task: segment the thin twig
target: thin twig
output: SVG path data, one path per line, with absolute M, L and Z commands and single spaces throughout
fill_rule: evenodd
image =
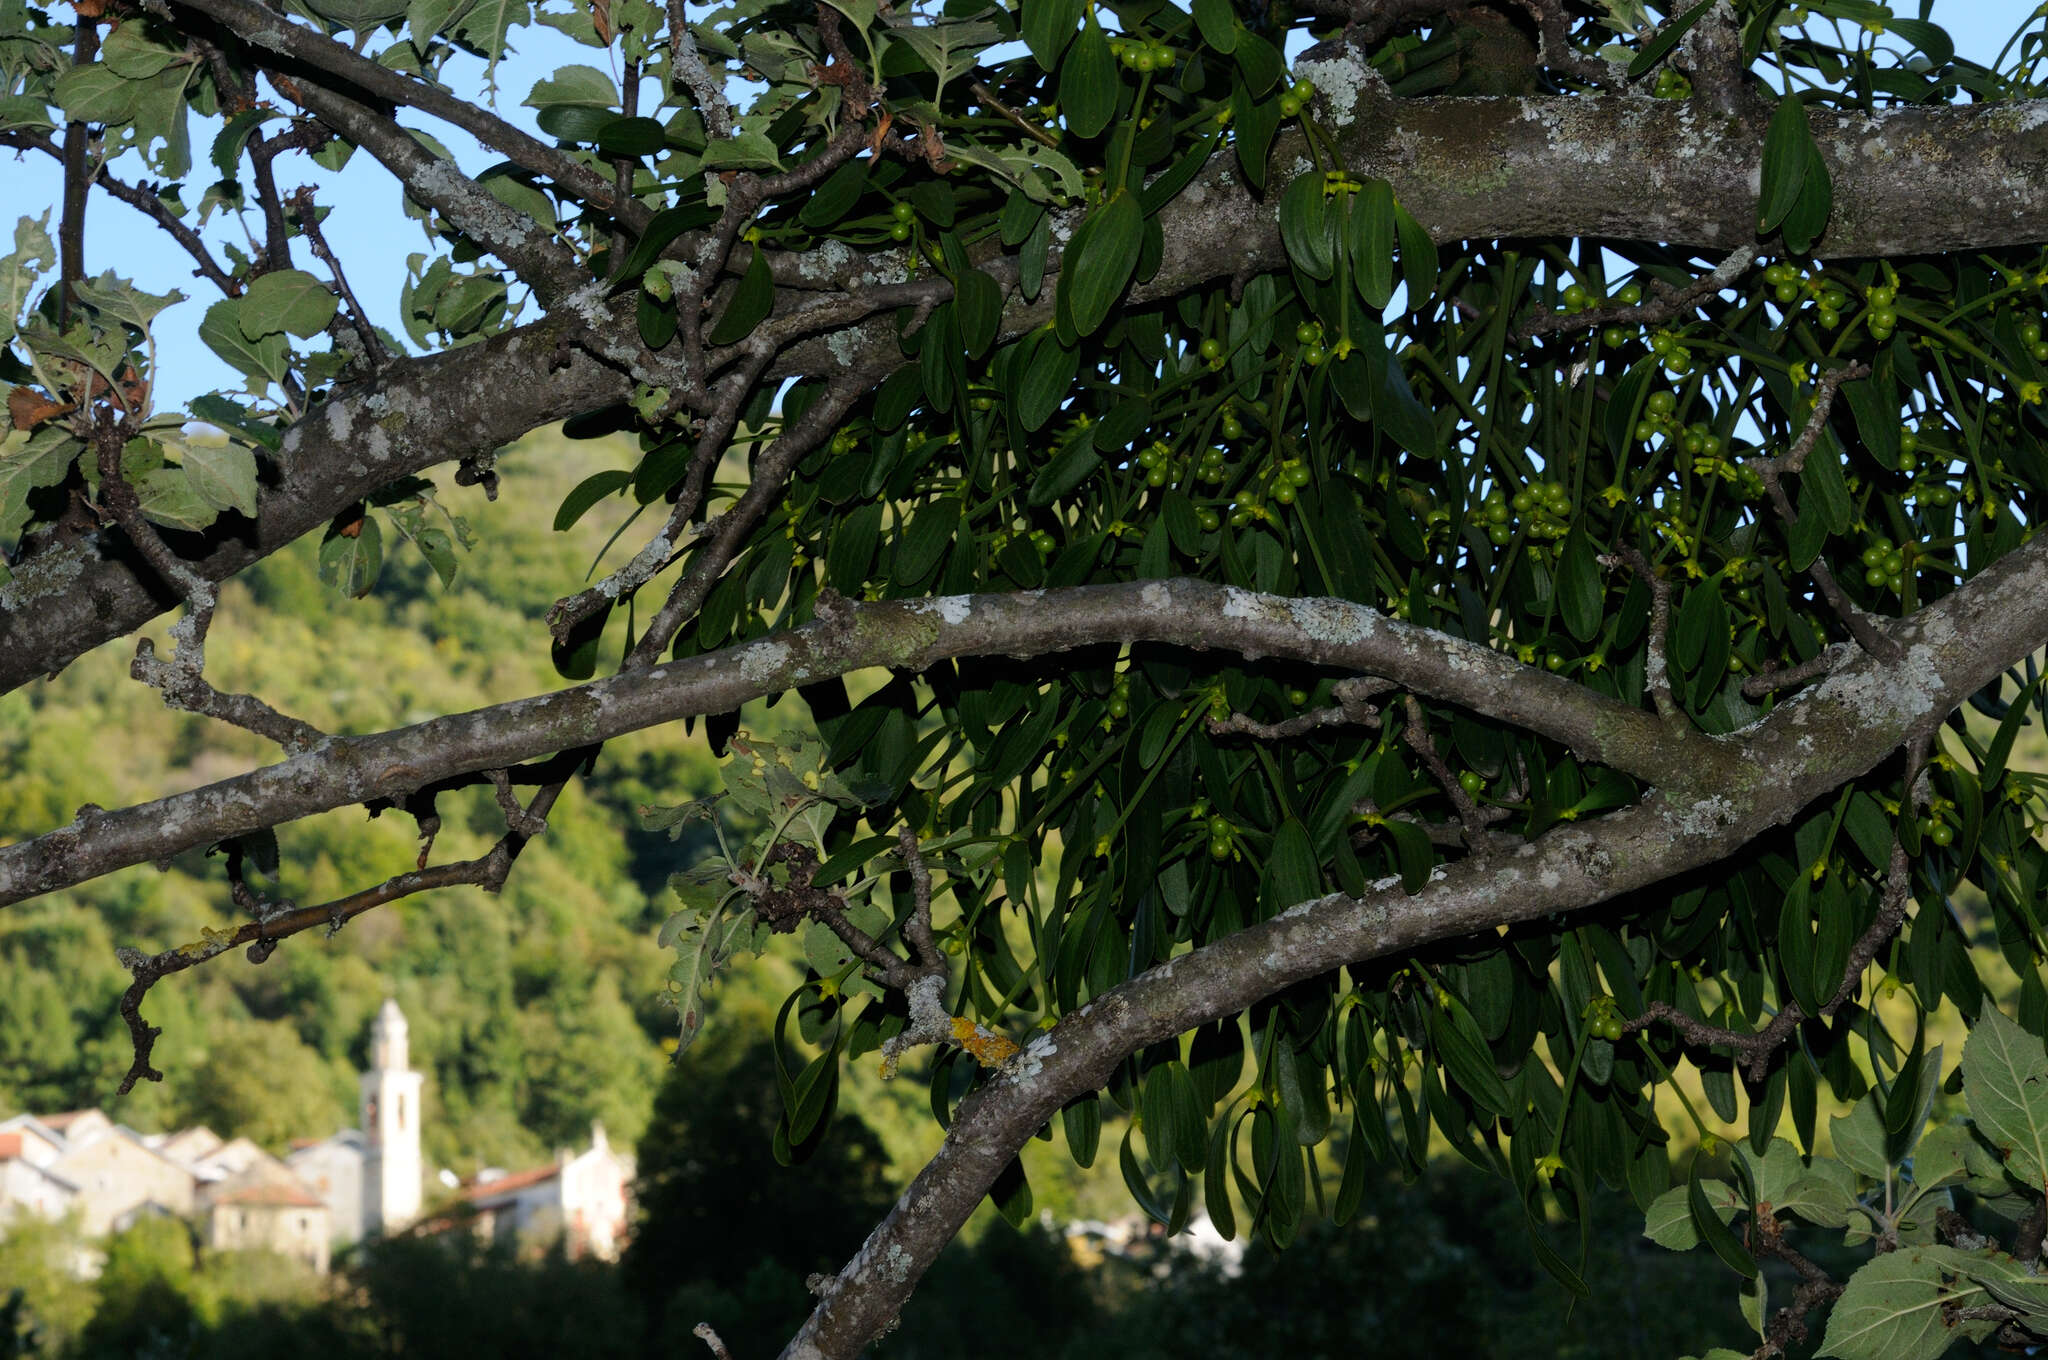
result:
M 923 859 L 915 832 L 906 824 L 899 831 L 899 847 L 902 859 L 911 877 L 913 893 L 913 911 L 904 928 L 904 934 L 917 962 L 929 971 L 944 973 L 945 964 L 935 939 L 932 922 L 932 882 L 930 872 Z
M 1752 264 L 1756 256 L 1755 247 L 1746 245 L 1735 250 L 1709 272 L 1679 289 L 1659 280 L 1652 280 L 1649 296 L 1639 304 L 1608 302 L 1577 313 L 1540 312 L 1525 319 L 1516 329 L 1515 337 L 1523 342 L 1549 334 L 1583 330 L 1611 325 L 1638 326 L 1658 325 L 1694 308 L 1702 299 L 1726 288 Z
M 1412 694 L 1404 696 L 1404 709 L 1407 720 L 1402 729 L 1402 741 L 1413 751 L 1452 803 L 1469 843 L 1476 845 L 1479 837 L 1490 825 L 1509 816 L 1508 809 L 1493 807 L 1483 808 L 1474 801 L 1440 755 L 1428 730 L 1425 714 L 1420 701 Z
M 723 80 L 708 68 L 700 52 L 687 20 L 684 0 L 666 0 L 670 37 L 671 91 L 679 81 L 696 99 L 698 108 L 711 135 L 719 140 L 732 135 L 733 113 L 723 91 Z
M 1821 374 L 1817 380 L 1810 417 L 1786 453 L 1778 458 L 1753 458 L 1746 464 L 1759 475 L 1788 534 L 1799 518 L 1782 484 L 1784 473 L 1799 473 L 1823 433 L 1841 384 L 1868 376 L 1871 368 L 1859 362 Z M 1834 613 L 1862 649 L 1872 656 L 1896 662 L 1902 654 L 1897 644 L 1878 630 L 1841 589 L 1823 555 L 1817 553 L 1805 571 Z
M 1829 674 L 1850 655 L 1851 649 L 1847 644 L 1831 644 L 1806 661 L 1784 669 L 1768 666 L 1743 684 L 1742 691 L 1745 697 L 1754 700 L 1781 689 L 1792 687 Z
M 772 500 L 779 497 L 796 463 L 827 439 L 854 402 L 870 388 L 881 372 L 879 368 L 862 368 L 842 372 L 797 421 L 788 425 L 757 463 L 750 486 L 730 509 L 709 523 L 701 536 L 698 555 L 650 622 L 627 662 L 630 667 L 656 662 L 685 621 L 696 612 Z
M 1804 1020 L 1811 1018 L 1797 1000 L 1788 1000 L 1761 1030 L 1749 1031 L 1716 1026 L 1690 1016 L 1669 1003 L 1657 1000 L 1646 1007 L 1642 1014 L 1623 1022 L 1624 1032 L 1637 1032 L 1658 1021 L 1667 1024 L 1693 1046 L 1729 1048 L 1752 1082 L 1764 1079 L 1771 1054 L 1783 1044 Z M 1910 864 L 1902 847 L 1894 840 L 1886 886 L 1880 910 L 1852 948 L 1841 984 L 1819 1012 L 1821 1018 L 1831 1018 L 1856 994 L 1864 971 L 1902 924 L 1910 894 Z
M 486 853 L 474 859 L 399 874 L 371 887 L 321 905 L 298 907 L 285 903 L 229 932 L 208 932 L 199 941 L 149 956 L 128 947 L 115 952 L 132 977 L 118 1008 L 129 1030 L 133 1052 L 131 1064 L 117 1091 L 126 1095 L 139 1080 L 161 1081 L 164 1075 L 150 1063 L 154 1042 L 162 1031 L 142 1018 L 140 1006 L 152 986 L 164 977 L 195 966 L 239 946 L 249 945 L 252 963 L 268 957 L 282 939 L 324 926 L 330 935 L 356 916 L 395 900 L 437 888 L 467 884 L 498 893 L 529 837 L 516 827 L 507 831 Z M 562 786 L 557 784 L 544 787 L 521 814 L 526 821 L 544 820 Z
M 340 262 L 328 246 L 320 226 L 312 186 L 301 186 L 293 196 L 292 204 L 299 217 L 300 227 L 314 255 L 328 267 L 346 310 L 348 319 L 363 346 L 366 358 L 372 372 L 379 370 L 388 362 L 389 356 L 349 285 Z
M 232 276 L 215 260 L 197 232 L 162 202 L 149 184 L 130 184 L 108 173 L 103 163 L 93 181 L 112 196 L 148 216 L 184 248 L 197 264 L 196 275 L 207 279 L 228 296 L 237 295 L 239 288 Z M 31 129 L 0 129 L 0 146 L 37 151 L 63 162 L 64 151 L 49 135 Z
M 1645 685 L 1659 714 L 1668 721 L 1683 718 L 1683 713 L 1673 696 L 1668 665 L 1672 589 L 1637 548 L 1626 546 L 1615 553 L 1603 555 L 1597 560 L 1606 566 L 1627 565 L 1651 592 L 1650 632 L 1645 660 Z
M 87 193 L 92 176 L 88 162 L 91 131 L 89 123 L 75 119 L 66 123 L 63 157 L 62 207 L 59 228 L 60 276 L 57 323 L 60 330 L 68 324 L 73 287 L 85 278 L 84 251 Z M 90 66 L 97 56 L 99 45 L 99 18 L 81 13 L 76 29 L 73 52 L 73 70 Z
M 205 14 L 250 45 L 255 53 L 278 52 L 383 100 L 421 110 L 463 129 L 529 172 L 550 180 L 566 193 L 615 218 L 637 234 L 643 230 L 652 213 L 631 199 L 620 200 L 610 179 L 541 142 L 483 108 L 434 85 L 368 60 L 326 36 L 297 24 L 251 0 L 169 0 L 174 4 Z

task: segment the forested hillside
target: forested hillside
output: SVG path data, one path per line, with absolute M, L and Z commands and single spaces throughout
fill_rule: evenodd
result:
M 427 1156 L 439 1165 L 517 1164 L 586 1138 L 592 1117 L 629 1142 L 640 1137 L 674 1018 L 656 999 L 664 967 L 646 932 L 667 915 L 665 877 L 692 847 L 637 828 L 636 805 L 697 797 L 717 784 L 705 743 L 668 730 L 609 745 L 600 776 L 565 797 L 500 898 L 453 888 L 369 915 L 333 940 L 295 939 L 259 967 L 237 959 L 181 976 L 149 997 L 166 1082 L 113 1098 L 130 1053 L 115 1003 L 128 980 L 115 947 L 166 948 L 228 923 L 233 911 L 220 859 L 186 854 L 164 872 L 145 866 L 19 907 L 0 917 L 0 1110 L 51 1110 L 98 1104 L 140 1129 L 197 1121 L 274 1144 L 352 1124 L 369 1017 L 388 993 L 411 1017 L 415 1064 L 428 1073 Z M 558 584 L 582 577 L 618 518 L 593 515 L 567 534 L 552 529 L 551 508 L 589 470 L 633 463 L 631 446 L 540 436 L 507 451 L 499 471 L 519 492 L 487 505 L 480 489 L 444 486 L 439 502 L 475 533 L 451 586 L 385 520 L 383 573 L 369 597 L 346 602 L 323 582 L 313 540 L 270 558 L 229 587 L 208 651 L 225 687 L 263 693 L 329 731 L 375 730 L 566 684 L 550 670 L 541 619 Z M 274 761 L 276 751 L 243 732 L 165 709 L 158 694 L 127 677 L 133 643 L 112 643 L 55 678 L 0 696 L 0 843 L 70 819 L 80 804 L 118 805 Z M 302 822 L 282 832 L 279 893 L 313 903 L 410 866 L 418 848 L 412 818 L 394 814 L 366 825 L 360 808 Z M 480 849 L 499 813 L 475 790 L 442 799 L 441 850 Z

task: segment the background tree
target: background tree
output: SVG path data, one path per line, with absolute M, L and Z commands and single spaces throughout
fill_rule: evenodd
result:
M 61 203 L 20 225 L 1 269 L 9 431 L 0 447 L 0 682 L 17 686 L 175 608 L 169 651 L 137 643 L 134 679 L 281 749 L 279 762 L 124 809 L 91 804 L 0 851 L 0 903 L 52 893 L 128 866 L 216 849 L 229 921 L 159 953 L 124 948 L 133 1081 L 152 1076 L 151 985 L 237 946 L 261 964 L 288 938 L 436 887 L 501 887 L 604 741 L 694 716 L 729 755 L 724 800 L 649 814 L 707 849 L 662 933 L 683 1045 L 703 1023 L 702 987 L 732 956 L 797 932 L 810 973 L 775 1025 L 779 1157 L 800 1161 L 827 1135 L 845 1062 L 937 1045 L 930 1090 L 948 1140 L 820 1298 L 787 1354 L 850 1356 L 883 1330 L 978 1201 L 1030 1212 L 1016 1151 L 1052 1123 L 1084 1164 L 1109 1141 L 1137 1201 L 1171 1229 L 1194 1211 L 1284 1247 L 1341 1147 L 1335 1218 L 1358 1211 L 1375 1161 L 1420 1166 L 1432 1131 L 1502 1179 L 1541 1266 L 1580 1292 L 1592 1193 L 1626 1187 L 1666 1245 L 1707 1245 L 1735 1274 L 1766 1351 L 1794 1343 L 1828 1304 L 1828 1354 L 1933 1355 L 1958 1337 L 2033 1338 L 2044 1166 L 2039 783 L 2008 760 L 2042 698 L 2029 658 L 2048 638 L 2048 555 L 2029 528 L 2041 489 L 2043 148 L 2032 32 L 1989 66 L 1958 58 L 1940 26 L 1867 3 L 1335 3 L 1305 19 L 1213 1 L 987 6 L 557 4 L 113 3 L 2 10 L 0 139 L 63 167 Z M 423 471 L 497 495 L 504 443 L 558 419 L 574 435 L 630 430 L 642 456 L 571 491 L 555 525 L 604 515 L 632 554 L 548 613 L 553 660 L 578 687 L 418 721 L 400 696 L 373 734 L 278 711 L 207 657 L 223 581 L 303 534 L 343 596 L 370 594 L 402 546 L 446 583 L 470 534 Z M 247 385 L 163 410 L 151 328 L 175 296 L 84 270 L 84 240 L 105 196 L 153 218 L 216 292 L 199 334 Z M 312 177 L 361 153 L 393 175 L 428 239 L 384 331 L 353 288 Z M 347 876 L 310 906 L 281 890 L 295 819 L 355 804 L 412 820 L 415 867 Z M 601 51 L 533 86 L 529 128 L 465 96 L 533 22 Z M 1717 1123 L 1685 1104 L 1703 1154 L 1675 1187 L 1657 1095 L 1684 1061 Z M 780 744 L 734 735 L 739 704 L 797 690 L 819 736 Z M 1784 1211 L 1875 1252 L 1845 1282 L 1806 1252 Z M 1957 1069 L 1918 1022 L 1944 1002 L 1979 1025 Z M 473 987 L 505 975 L 487 928 L 448 952 Z M 1983 965 L 2018 974 L 2018 1024 L 1983 1009 Z M 1974 1120 L 1918 1139 L 1946 1077 Z M 2012 1225 L 1995 1239 L 1954 1209 L 1963 1180 Z M 480 814 L 502 830 L 465 859 L 437 839 Z M 505 158 L 465 165 L 419 122 Z M 192 116 L 211 132 L 209 184 L 193 177 Z M 1822 1090 L 1848 1110 L 1817 1158 Z M 1576 1260 L 1542 1229 L 1556 1215 L 1581 1226 Z

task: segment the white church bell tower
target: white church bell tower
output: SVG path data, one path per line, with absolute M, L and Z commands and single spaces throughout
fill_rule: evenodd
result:
M 364 1181 L 365 1231 L 391 1233 L 409 1225 L 419 1214 L 422 1195 L 422 1167 L 420 1133 L 422 1075 L 408 1068 L 409 1026 L 395 1000 L 385 1000 L 372 1025 L 369 1069 L 361 1075 L 361 1126 L 369 1144 Z

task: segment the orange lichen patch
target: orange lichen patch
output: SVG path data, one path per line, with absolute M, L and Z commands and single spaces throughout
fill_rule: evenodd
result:
M 953 1036 L 957 1043 L 984 1067 L 995 1067 L 1019 1052 L 1017 1045 L 1005 1037 L 963 1017 L 957 1017 L 952 1020 Z

